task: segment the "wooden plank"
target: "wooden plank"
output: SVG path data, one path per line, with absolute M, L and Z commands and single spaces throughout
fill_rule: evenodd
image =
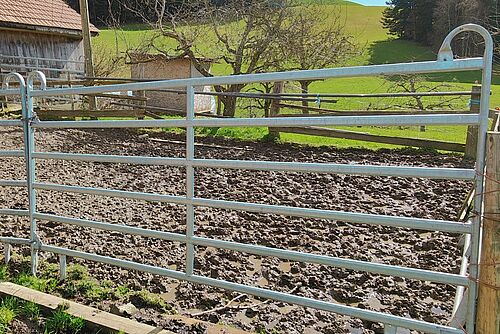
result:
M 478 130 L 478 126 L 468 126 L 467 131 L 466 145 L 465 152 L 465 157 L 472 158 L 476 157 L 477 148 Z M 470 111 L 476 113 L 480 113 L 480 107 L 479 103 L 481 96 L 481 85 L 473 85 L 470 102 Z
M 103 93 L 101 94 L 88 94 L 84 96 L 86 96 L 101 97 L 113 99 L 131 100 L 136 101 L 147 101 L 148 99 L 147 97 L 135 96 L 131 96 L 120 94 L 109 94 Z
M 98 111 L 90 110 L 44 110 L 37 112 L 37 116 L 41 119 L 64 117 L 131 117 L 135 118 L 144 116 L 143 110 L 96 110 Z
M 480 273 L 479 280 L 478 308 L 477 312 L 476 325 L 477 334 L 500 334 L 500 132 L 489 132 L 487 139 L 487 147 L 486 170 L 484 200 L 484 216 L 482 222 L 483 229 L 482 234 L 482 241 L 481 256 L 479 264 Z
M 88 0 L 79 0 L 80 13 L 81 19 L 82 32 L 83 42 L 84 56 L 85 70 L 85 74 L 88 78 L 94 76 L 94 71 L 92 54 L 92 50 L 90 28 L 89 12 L 88 5 Z M 96 109 L 97 104 L 95 97 L 89 97 L 89 109 Z
M 18 285 L 8 282 L 2 282 L 0 285 L 0 293 L 6 295 L 10 295 L 27 301 L 31 301 L 47 309 L 55 310 L 58 306 L 63 305 L 70 306 L 64 311 L 73 316 L 81 318 L 90 323 L 110 330 L 117 331 L 121 330 L 128 334 L 147 334 L 156 328 L 146 324 L 142 324 L 133 320 L 102 311 L 95 308 L 79 304 L 59 297 L 44 293 Z M 174 333 L 169 331 L 163 330 L 160 334 L 169 334 Z
M 317 115 L 309 115 L 312 116 L 323 116 L 326 114 L 333 114 L 345 116 L 354 115 L 354 116 L 363 115 L 384 115 L 419 114 L 467 114 L 478 113 L 476 112 L 472 112 L 469 110 L 339 110 L 323 108 L 302 106 L 291 104 L 283 103 L 279 103 L 282 108 L 300 109 L 302 110 L 306 109 L 312 111 L 316 111 L 320 113 Z M 288 115 L 291 117 L 294 115 L 298 117 L 303 116 L 300 114 L 292 114 Z
M 164 115 L 177 115 L 182 116 L 187 114 L 185 110 L 165 108 L 166 107 L 148 106 L 141 105 L 116 102 L 111 102 L 112 105 L 128 107 L 141 109 L 148 110 L 154 112 L 157 116 Z M 213 114 L 209 112 L 200 112 L 193 113 L 197 116 L 201 116 L 215 118 L 231 118 L 228 116 L 224 116 Z
M 280 132 L 294 133 L 308 135 L 331 137 L 373 142 L 396 145 L 429 148 L 448 151 L 463 152 L 465 151 L 465 145 L 459 143 L 440 141 L 426 139 L 399 137 L 393 137 L 381 135 L 375 135 L 367 133 L 318 127 L 290 127 L 284 128 L 275 128 Z
M 152 333 L 165 334 L 174 334 L 171 331 L 162 329 L 157 332 L 157 328 L 150 325 L 145 324 L 123 317 L 119 316 L 87 306 L 77 303 L 52 295 L 44 293 L 9 282 L 0 282 L 0 294 L 14 296 L 24 300 L 33 302 L 47 309 L 54 310 L 61 305 L 70 306 L 64 311 L 73 316 L 81 318 L 87 322 L 96 326 L 99 326 L 112 331 L 123 331 L 128 334 L 148 334 Z M 201 324 L 207 327 L 207 334 L 250 334 L 248 332 L 221 324 L 214 324 L 196 319 L 180 315 L 164 315 L 163 317 L 167 319 L 176 320 L 187 325 L 192 325 Z
M 439 111 L 430 111 L 404 110 L 398 111 L 392 110 L 388 111 L 380 110 L 371 110 L 369 111 L 340 111 L 322 112 L 318 114 L 280 114 L 280 117 L 313 117 L 336 116 L 363 116 L 386 115 L 417 115 L 448 114 L 452 115 L 457 114 L 474 114 L 467 110 L 461 111 L 462 110 Z

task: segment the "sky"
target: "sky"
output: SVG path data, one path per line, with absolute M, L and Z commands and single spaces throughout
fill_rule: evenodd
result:
M 350 0 L 350 1 L 362 4 L 368 6 L 385 6 L 387 0 Z

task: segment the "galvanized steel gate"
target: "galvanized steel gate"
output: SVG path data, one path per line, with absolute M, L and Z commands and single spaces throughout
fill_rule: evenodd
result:
M 44 76 L 40 71 L 29 74 L 26 84 L 21 75 L 13 73 L 7 77 L 0 96 L 20 96 L 23 113 L 22 120 L 1 120 L 0 126 L 22 127 L 24 135 L 24 151 L 0 151 L 0 157 L 26 157 L 26 180 L 0 180 L 0 186 L 27 187 L 29 198 L 29 210 L 1 209 L 0 215 L 17 215 L 30 217 L 30 238 L 2 237 L 0 241 L 5 245 L 7 259 L 13 244 L 31 245 L 32 271 L 36 275 L 38 251 L 60 254 L 61 270 L 65 270 L 66 256 L 75 257 L 202 284 L 364 319 L 385 324 L 385 333 L 395 333 L 398 327 L 433 333 L 465 333 L 461 329 L 313 299 L 201 276 L 193 273 L 195 245 L 212 247 L 260 255 L 388 275 L 449 284 L 457 286 L 456 313 L 464 312 L 467 333 L 474 334 L 475 303 L 477 292 L 478 269 L 476 265 L 467 266 L 467 263 L 478 263 L 479 253 L 484 161 L 492 64 L 493 42 L 488 32 L 480 26 L 469 24 L 453 30 L 444 41 L 436 61 L 245 75 L 186 79 L 91 87 L 46 89 Z M 299 118 L 201 119 L 194 116 L 194 86 L 318 79 L 435 72 L 482 70 L 482 88 L 479 114 L 374 116 L 339 116 Z M 409 167 L 284 162 L 196 159 L 194 152 L 194 127 L 268 127 L 355 125 L 451 125 L 479 125 L 476 169 Z M 324 173 L 474 180 L 476 193 L 474 205 L 479 214 L 471 221 L 464 223 L 448 221 L 378 215 L 208 199 L 195 197 L 195 167 Z M 467 235 L 461 274 L 453 274 L 353 260 L 200 237 L 195 235 L 194 210 L 195 206 L 314 218 L 446 232 Z M 185 88 L 187 96 L 187 115 L 185 119 L 101 121 L 39 121 L 33 111 L 33 99 L 54 96 L 171 88 Z M 181 127 L 187 130 L 186 158 L 153 157 L 39 152 L 35 149 L 34 129 L 63 128 L 147 128 Z M 37 159 L 49 159 L 153 165 L 181 166 L 186 168 L 186 196 L 179 196 L 43 183 L 36 181 L 35 167 Z M 126 198 L 186 205 L 186 235 L 41 213 L 37 211 L 36 192 L 40 189 L 45 190 Z M 187 247 L 186 268 L 184 272 L 43 244 L 37 236 L 37 219 L 138 235 L 185 243 Z M 481 34 L 485 42 L 484 57 L 454 60 L 450 44 L 453 38 L 462 31 L 473 31 Z M 8 83 L 14 79 L 20 84 L 20 90 L 8 88 Z M 41 89 L 33 89 L 34 80 L 41 81 Z M 468 303 L 460 303 L 464 291 Z

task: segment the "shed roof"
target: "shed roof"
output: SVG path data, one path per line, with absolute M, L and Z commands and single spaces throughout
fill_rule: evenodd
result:
M 128 54 L 130 58 L 130 63 L 143 63 L 155 61 L 164 61 L 166 62 L 174 60 L 190 60 L 190 57 L 186 55 L 177 55 L 171 56 L 159 53 L 154 54 L 150 53 L 141 53 L 131 52 Z M 202 62 L 209 63 L 214 63 L 216 59 L 204 57 L 196 57 L 196 59 Z
M 67 5 L 63 0 L 0 0 L 0 26 L 44 31 L 49 32 L 66 32 L 74 34 L 79 34 L 82 30 L 80 14 Z M 95 26 L 91 25 L 91 32 L 96 33 L 99 31 Z

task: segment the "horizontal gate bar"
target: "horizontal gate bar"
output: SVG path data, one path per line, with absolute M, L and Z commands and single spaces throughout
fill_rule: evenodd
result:
M 0 186 L 9 187 L 25 187 L 27 186 L 27 182 L 24 180 L 0 180 Z
M 207 159 L 194 159 L 191 164 L 196 167 L 275 171 L 301 172 L 312 173 L 329 173 L 407 177 L 415 177 L 445 179 L 453 179 L 474 180 L 476 171 L 472 169 L 454 168 L 418 167 L 383 166 L 371 165 L 336 164 L 332 163 L 313 163 L 291 162 L 231 160 Z M 63 153 L 41 152 L 34 152 L 33 157 L 39 159 L 50 159 L 78 161 L 154 165 L 185 166 L 189 163 L 183 158 L 107 155 Z
M 21 150 L 2 150 L 4 151 L 0 151 L 0 157 L 24 157 L 24 152 Z
M 183 158 L 160 157 L 140 156 L 132 156 L 110 155 L 88 154 L 43 152 L 34 152 L 33 157 L 37 159 L 49 159 L 73 161 L 97 162 L 110 163 L 123 163 L 130 164 L 153 165 L 180 166 L 187 166 L 187 161 Z
M 17 126 L 22 126 L 22 121 L 20 120 L 0 120 L 0 126 L 3 127 L 7 127 L 14 126 L 19 127 Z M 19 94 L 19 90 L 17 93 Z
M 0 243 L 9 244 L 14 244 L 29 245 L 30 243 L 30 239 L 13 237 L 0 237 Z
M 20 95 L 20 90 L 18 89 L 0 89 L 0 96 L 11 96 Z
M 314 117 L 302 117 L 298 118 L 288 117 L 256 118 L 223 118 L 211 119 L 201 118 L 192 120 L 178 119 L 152 120 L 108 120 L 74 121 L 39 121 L 31 124 L 35 128 L 144 128 L 195 127 L 285 127 L 308 126 L 406 126 L 429 125 L 477 125 L 479 122 L 479 115 L 475 114 L 456 114 L 452 116 L 444 114 L 427 115 L 392 115 L 370 116 L 336 116 Z
M 100 222 L 84 219 L 66 217 L 49 214 L 37 213 L 33 215 L 36 219 L 67 224 L 104 230 L 113 231 L 130 234 L 137 235 L 171 241 L 175 241 L 185 243 L 186 241 L 186 236 L 182 234 L 145 229 L 136 227 L 119 224 L 115 224 Z
M 34 188 L 39 189 L 63 192 L 67 192 L 136 199 L 150 201 L 154 201 L 177 204 L 192 204 L 197 206 L 218 208 L 222 209 L 247 211 L 251 212 L 277 214 L 287 216 L 303 217 L 333 220 L 338 220 L 347 222 L 410 228 L 417 229 L 449 232 L 454 233 L 471 233 L 471 224 L 450 221 L 405 217 L 370 214 L 306 208 L 291 207 L 278 205 L 271 205 L 208 199 L 200 198 L 195 198 L 190 201 L 184 197 L 177 196 L 125 191 L 86 187 L 41 183 L 34 183 Z
M 419 280 L 428 281 L 463 286 L 468 286 L 470 281 L 466 276 L 413 268 L 374 263 L 328 256 L 267 247 L 263 246 L 205 238 L 196 236 L 192 238 L 194 244 L 201 246 L 220 248 L 264 256 L 276 257 L 293 261 L 313 263 L 353 270 L 363 271 L 380 274 Z
M 201 246 L 221 248 L 253 254 L 272 257 L 276 257 L 293 261 L 300 261 L 325 265 L 348 269 L 387 275 L 405 277 L 411 279 L 421 280 L 463 286 L 468 286 L 469 282 L 468 278 L 460 275 L 444 273 L 420 269 L 389 265 L 341 258 L 293 251 L 248 244 L 218 240 L 200 237 L 192 237 L 193 244 Z M 187 237 L 182 234 L 151 230 L 124 225 L 106 223 L 83 219 L 66 217 L 48 214 L 36 213 L 33 218 L 42 220 L 98 229 L 118 232 L 186 243 Z
M 197 206 L 210 207 L 231 210 L 239 210 L 260 213 L 266 213 L 290 216 L 314 218 L 365 224 L 374 225 L 378 225 L 437 231 L 441 231 L 455 233 L 471 233 L 472 224 L 468 223 L 461 223 L 450 221 L 415 218 L 372 214 L 327 210 L 272 205 L 209 199 L 195 198 L 192 203 Z
M 219 288 L 257 296 L 263 298 L 270 299 L 340 314 L 359 318 L 405 328 L 436 334 L 463 334 L 462 330 L 450 327 L 427 322 L 359 308 L 324 301 L 320 301 L 305 297 L 240 284 L 197 275 L 187 275 L 181 272 L 173 270 L 116 258 L 78 251 L 60 247 L 45 245 L 41 245 L 40 250 L 106 264 L 113 265 L 132 270 L 140 271 L 195 283 L 208 285 Z
M 34 188 L 36 189 L 53 191 L 85 194 L 103 196 L 132 199 L 156 202 L 170 203 L 184 205 L 190 203 L 185 197 L 159 194 L 126 191 L 120 190 L 97 188 L 73 186 L 55 184 L 39 183 L 34 183 Z
M 193 86 L 203 86 L 231 84 L 246 84 L 260 82 L 315 80 L 332 78 L 374 76 L 416 73 L 429 73 L 459 71 L 476 70 L 482 69 L 483 65 L 483 58 L 471 58 L 467 59 L 459 59 L 451 61 L 433 61 L 361 66 L 308 70 L 252 74 L 208 77 L 193 78 L 121 84 L 87 87 L 63 88 L 40 90 L 34 90 L 30 96 L 37 97 L 79 94 L 91 94 L 111 92 L 175 88 Z
M 12 209 L 0 209 L 0 215 L 7 216 L 7 215 L 20 216 L 27 216 L 29 215 L 28 210 Z

